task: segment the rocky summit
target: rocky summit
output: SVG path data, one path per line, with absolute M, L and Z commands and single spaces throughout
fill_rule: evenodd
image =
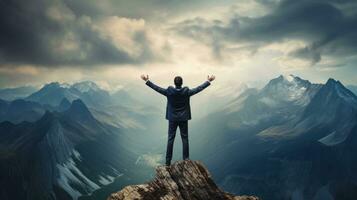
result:
M 259 198 L 252 196 L 235 196 L 219 189 L 212 179 L 210 174 L 203 164 L 197 161 L 184 160 L 186 161 L 178 161 L 169 167 L 163 166 L 156 167 L 156 176 L 153 181 L 145 184 L 128 186 L 118 192 L 111 194 L 107 200 L 258 200 Z

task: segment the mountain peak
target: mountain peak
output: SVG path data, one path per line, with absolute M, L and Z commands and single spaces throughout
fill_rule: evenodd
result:
M 296 76 L 292 75 L 287 76 L 281 75 L 280 76 L 269 81 L 269 83 L 262 89 L 260 93 L 264 96 L 268 96 L 273 99 L 280 101 L 291 101 L 289 102 L 297 101 L 305 96 L 305 91 L 312 85 L 308 80 L 304 80 Z
M 329 78 L 326 83 L 325 85 L 329 87 L 333 87 L 332 86 L 336 88 L 336 89 L 341 88 L 344 90 L 347 90 L 347 88 L 345 88 L 345 86 L 338 80 L 332 79 L 334 78 Z
M 325 84 L 325 86 L 334 90 L 342 89 L 343 90 L 347 90 L 347 88 L 345 88 L 345 86 L 339 81 L 332 78 L 329 78 Z
M 258 200 L 258 198 L 253 196 L 235 196 L 219 189 L 212 179 L 207 169 L 200 162 L 196 161 L 184 160 L 186 161 L 178 161 L 169 167 L 162 166 L 156 167 L 156 176 L 154 180 L 146 184 L 128 186 L 116 193 L 114 193 L 106 200 L 129 200 L 133 199 L 142 200 L 173 199 L 180 200 L 190 199 L 201 200 Z
M 297 84 L 302 86 L 306 86 L 312 84 L 307 80 L 302 79 L 299 77 L 291 74 L 289 75 L 281 75 L 278 77 L 271 80 L 268 84 L 268 85 L 283 84 L 292 85 L 292 84 L 296 85 Z
M 294 81 L 296 78 L 300 78 L 291 74 L 288 75 L 281 75 L 282 78 L 287 81 L 290 82 Z
M 99 86 L 95 83 L 91 81 L 81 81 L 83 82 L 79 82 L 72 85 L 73 88 L 75 88 L 81 92 L 87 92 L 91 90 L 96 91 L 101 90 Z
M 59 87 L 60 86 L 59 82 L 52 82 L 45 84 L 44 87 Z
M 95 120 L 88 108 L 81 99 L 77 99 L 75 100 L 74 100 L 69 108 L 69 109 L 66 110 L 65 113 L 68 117 L 76 119 L 82 121 L 95 121 Z
M 330 85 L 338 83 L 339 81 L 334 80 L 336 79 L 330 78 L 329 78 L 326 83 L 326 85 Z
M 325 85 L 324 86 L 324 90 L 323 90 L 327 95 L 327 92 L 333 93 L 337 95 L 334 98 L 338 96 L 339 97 L 343 99 L 345 101 L 350 103 L 355 107 L 356 107 L 357 101 L 357 99 L 355 95 L 349 90 L 339 81 L 332 78 L 329 78 Z
M 52 82 L 47 84 L 46 84 L 42 87 L 45 88 L 69 88 L 70 85 L 66 83 Z

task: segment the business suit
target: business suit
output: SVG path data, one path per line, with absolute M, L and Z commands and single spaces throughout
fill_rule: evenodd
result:
M 148 80 L 145 84 L 153 89 L 163 95 L 167 97 L 166 114 L 166 119 L 169 120 L 168 139 L 167 149 L 166 154 L 166 164 L 170 164 L 172 157 L 173 145 L 176 133 L 177 127 L 179 127 L 181 135 L 183 147 L 183 159 L 189 159 L 188 129 L 188 122 L 191 118 L 190 97 L 198 93 L 210 85 L 209 81 L 205 82 L 196 88 L 190 89 L 187 87 L 174 87 L 170 86 L 166 89 L 160 87 Z

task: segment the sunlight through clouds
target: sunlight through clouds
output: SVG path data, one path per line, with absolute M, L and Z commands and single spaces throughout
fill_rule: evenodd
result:
M 5 34 L 0 35 L 0 41 L 4 41 L 0 51 L 0 77 L 4 77 L 3 86 L 21 85 L 20 76 L 31 84 L 40 85 L 50 80 L 72 82 L 83 80 L 93 80 L 104 83 L 106 88 L 113 88 L 134 83 L 142 73 L 146 73 L 163 83 L 171 82 L 174 75 L 184 75 L 189 83 L 196 83 L 208 74 L 216 74 L 224 86 L 234 79 L 252 82 L 281 74 L 290 73 L 304 74 L 308 71 L 317 75 L 322 70 L 329 71 L 325 78 L 330 77 L 338 70 L 353 71 L 350 64 L 357 61 L 354 56 L 357 50 L 353 36 L 356 32 L 352 25 L 356 23 L 355 12 L 347 7 L 347 2 L 331 3 L 322 1 L 314 6 L 306 1 L 293 3 L 288 0 L 249 0 L 231 1 L 164 2 L 153 0 L 145 3 L 145 9 L 135 2 L 128 3 L 124 0 L 116 2 L 104 1 L 100 3 L 95 1 L 83 1 L 73 2 L 65 0 L 51 0 L 40 6 L 30 7 L 40 2 L 36 0 L 31 4 L 19 4 L 23 12 L 13 18 L 20 21 L 25 25 L 21 29 L 14 24 L 8 25 L 6 16 L 11 15 L 7 10 L 1 11 L 3 28 L 7 35 L 13 35 L 18 39 L 14 41 L 5 38 Z M 316 27 L 324 17 L 331 22 L 320 28 Z M 346 72 L 346 82 L 356 82 L 350 73 Z M 120 6 L 124 3 L 131 8 L 131 12 Z M 29 20 L 31 15 L 37 23 L 32 25 Z M 314 14 L 314 9 L 322 10 L 319 15 Z M 304 18 L 304 12 L 310 16 L 309 21 Z M 342 29 L 334 35 L 333 31 Z M 69 76 L 67 71 L 74 71 Z M 303 6 L 310 9 L 304 11 Z M 294 19 L 287 22 L 288 18 Z M 340 27 L 335 29 L 331 26 Z

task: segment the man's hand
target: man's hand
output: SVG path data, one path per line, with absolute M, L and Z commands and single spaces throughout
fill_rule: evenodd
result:
M 148 75 L 144 76 L 146 75 L 141 75 L 141 77 L 144 81 L 148 81 L 149 80 L 149 76 Z
M 207 79 L 210 83 L 211 82 L 214 80 L 215 80 L 215 76 L 213 75 L 209 76 L 208 74 Z

